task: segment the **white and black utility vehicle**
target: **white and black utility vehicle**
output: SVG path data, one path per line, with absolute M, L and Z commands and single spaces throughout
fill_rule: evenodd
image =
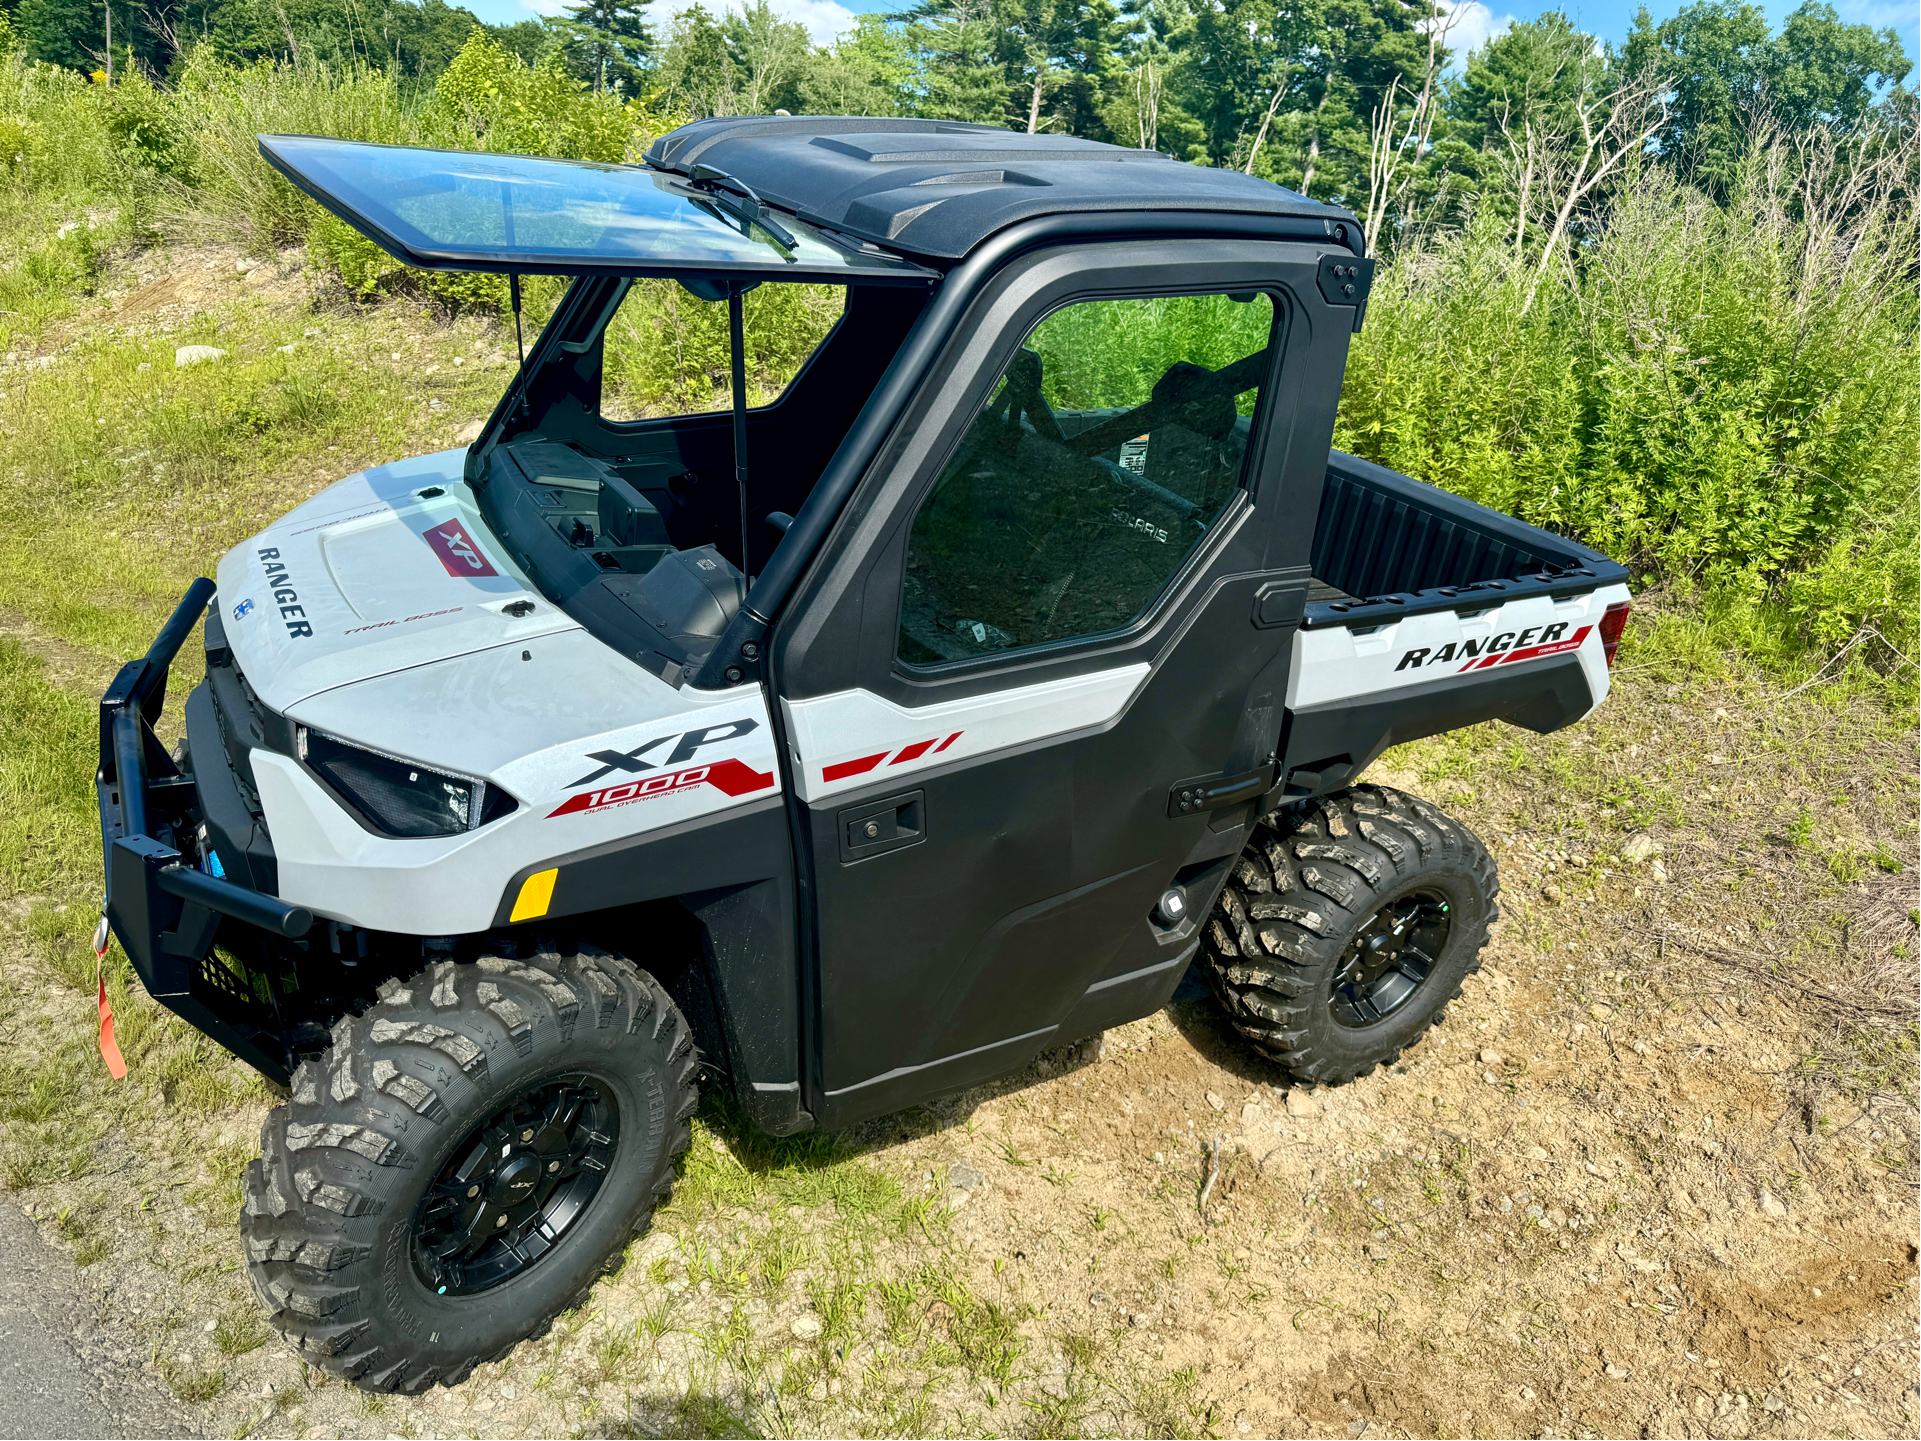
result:
M 1103 144 L 942 121 L 777 117 L 699 121 L 667 135 L 634 167 L 267 136 L 261 150 L 297 187 L 411 266 L 574 278 L 476 443 L 345 478 L 228 554 L 102 700 L 99 784 L 111 925 L 151 995 L 287 1088 L 246 1179 L 243 1233 L 258 1294 L 303 1354 L 368 1389 L 409 1391 L 458 1381 L 576 1301 L 669 1189 L 702 1079 L 768 1133 L 845 1126 L 1016 1070 L 1045 1048 L 1154 1012 L 1196 959 L 1241 1034 L 1301 1080 L 1337 1084 L 1396 1057 L 1459 991 L 1495 919 L 1496 868 L 1471 832 L 1421 800 L 1357 781 L 1387 745 L 1496 717 L 1545 733 L 1600 704 L 1629 603 L 1624 568 L 1591 550 L 1329 448 L 1345 360 L 1373 272 L 1353 216 L 1262 181 Z M 647 277 L 730 309 L 734 412 L 623 420 L 603 382 L 606 336 Z M 842 288 L 843 315 L 776 402 L 746 406 L 741 296 L 783 282 Z M 205 673 L 171 754 L 155 738 L 171 660 L 204 613 Z

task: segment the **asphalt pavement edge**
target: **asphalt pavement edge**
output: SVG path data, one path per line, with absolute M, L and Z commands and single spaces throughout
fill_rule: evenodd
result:
M 100 1319 L 98 1298 L 90 1296 L 83 1276 L 68 1257 L 47 1244 L 11 1196 L 0 1196 L 0 1398 L 0 1439 L 31 1438 L 196 1437 L 202 1434 L 190 1413 L 142 1369 L 140 1341 L 127 1327 Z

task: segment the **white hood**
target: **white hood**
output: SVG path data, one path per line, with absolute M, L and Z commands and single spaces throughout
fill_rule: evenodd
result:
M 331 486 L 225 556 L 218 569 L 218 605 L 227 637 L 242 671 L 265 705 L 284 713 L 309 696 L 358 681 L 575 628 L 577 624 L 533 589 L 506 557 L 482 522 L 461 474 L 465 451 L 453 450 L 376 467 Z
M 511 813 L 461 835 L 407 838 L 377 834 L 359 821 L 296 759 L 262 748 L 252 753 L 253 773 L 276 853 L 280 896 L 328 917 L 403 934 L 460 934 L 490 927 L 509 888 L 542 864 L 781 795 L 772 725 L 762 687 L 677 688 L 601 643 L 525 582 L 482 524 L 461 474 L 464 452 L 453 451 L 383 466 L 340 481 L 222 559 L 217 604 L 234 658 L 263 703 L 289 719 L 364 747 L 498 785 L 518 802 Z

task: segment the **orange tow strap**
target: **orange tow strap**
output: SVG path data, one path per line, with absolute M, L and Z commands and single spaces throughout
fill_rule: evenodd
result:
M 113 1015 L 107 995 L 104 977 L 104 960 L 108 945 L 108 924 L 104 913 L 94 939 L 96 958 L 97 1003 L 99 1018 L 98 1046 L 109 1073 L 115 1080 L 124 1080 L 128 1074 L 128 1069 L 116 1040 Z

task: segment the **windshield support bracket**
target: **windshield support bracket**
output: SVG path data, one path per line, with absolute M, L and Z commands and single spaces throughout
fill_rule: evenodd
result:
M 526 383 L 526 358 L 522 328 L 522 302 L 520 276 L 517 271 L 508 274 L 511 307 L 516 333 L 517 359 L 516 383 L 519 395 L 519 406 L 523 422 L 529 418 L 529 405 Z
M 732 421 L 735 474 L 739 495 L 740 568 L 744 583 L 751 583 L 748 523 L 747 403 L 744 334 L 744 295 L 748 286 L 734 280 L 728 286 L 731 365 Z

